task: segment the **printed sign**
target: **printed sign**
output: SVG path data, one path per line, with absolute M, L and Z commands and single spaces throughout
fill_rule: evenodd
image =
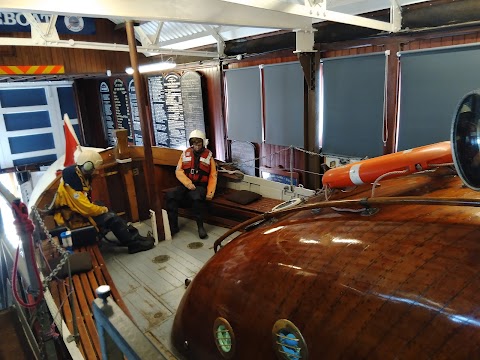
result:
M 78 16 L 58 16 L 56 23 L 56 29 L 59 34 L 95 34 L 95 19 Z M 0 32 L 31 32 L 30 24 L 22 13 L 6 12 L 0 12 Z M 32 14 L 36 21 L 40 23 L 48 23 L 52 15 L 44 14 Z
M 155 144 L 157 146 L 169 147 L 169 142 L 167 118 L 165 110 L 165 93 L 163 85 L 163 77 L 160 75 L 156 76 L 148 77 L 148 84 L 153 125 Z
M 128 129 L 128 135 L 127 139 L 129 144 L 133 144 L 133 136 L 134 136 L 131 118 L 130 117 L 130 109 L 128 97 L 128 93 L 124 83 L 122 79 L 116 78 L 113 83 L 113 100 L 114 104 L 117 129 Z
M 134 83 L 133 79 L 129 81 L 128 89 L 129 95 L 132 120 L 134 136 L 134 144 L 139 146 L 143 146 L 143 141 L 141 125 L 138 106 L 137 100 Z
M 186 71 L 181 78 L 181 91 L 183 102 L 184 117 L 185 121 L 186 136 L 188 137 L 191 131 L 196 130 L 202 130 L 205 134 L 205 129 L 204 114 L 201 81 L 201 77 L 199 73 L 192 71 Z
M 103 120 L 104 133 L 106 134 L 108 146 L 116 146 L 116 139 L 114 131 L 115 129 L 115 125 L 113 117 L 111 97 L 109 86 L 107 82 L 103 81 L 100 84 L 100 94 L 101 112 Z
M 187 143 L 183 107 L 180 79 L 179 75 L 175 73 L 169 73 L 164 78 L 165 100 L 165 109 L 167 114 L 170 145 L 171 148 L 184 149 L 187 147 Z

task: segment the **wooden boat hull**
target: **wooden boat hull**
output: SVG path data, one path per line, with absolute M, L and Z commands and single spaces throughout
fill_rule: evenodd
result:
M 480 315 L 478 308 L 480 289 L 480 233 L 478 209 L 472 207 L 419 205 L 383 205 L 376 214 L 368 216 L 336 209 L 323 209 L 317 213 L 306 211 L 284 218 L 242 235 L 221 249 L 197 275 L 189 287 L 177 311 L 172 334 L 174 345 L 190 359 L 223 359 L 215 343 L 214 322 L 220 316 L 231 324 L 234 346 L 224 358 L 245 359 L 276 359 L 272 330 L 278 319 L 288 319 L 299 329 L 305 341 L 309 359 L 364 358 L 442 358 L 471 359 L 480 357 Z M 478 194 L 464 187 L 456 176 L 439 176 L 417 175 L 406 178 L 386 181 L 377 194 L 404 195 L 415 193 L 430 196 L 479 198 Z M 352 196 L 362 198 L 372 189 L 366 188 Z

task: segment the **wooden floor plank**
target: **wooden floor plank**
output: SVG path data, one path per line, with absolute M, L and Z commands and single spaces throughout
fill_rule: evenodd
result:
M 96 296 L 94 292 L 94 289 L 96 289 L 95 284 L 93 286 L 90 283 L 88 275 L 89 274 L 83 273 L 78 275 L 80 276 L 81 283 L 85 296 L 90 307 L 91 309 L 94 300 Z
M 76 291 L 75 292 L 83 320 L 87 329 L 97 357 L 100 357 L 101 353 L 100 344 L 97 331 L 93 317 L 91 306 L 88 302 L 85 293 L 80 276 L 76 275 L 72 277 Z M 79 318 L 79 316 L 76 317 Z
M 147 288 L 140 288 L 138 292 L 129 294 L 125 296 L 125 301 L 129 301 L 129 307 L 134 314 L 136 314 L 135 318 L 137 324 L 142 331 L 146 331 L 152 327 L 156 326 L 174 314 L 155 297 L 149 292 Z
M 85 320 L 80 309 L 77 298 L 80 295 L 77 292 L 73 298 L 73 305 L 75 312 L 75 319 L 77 320 L 76 325 L 77 323 L 78 330 L 80 337 L 80 341 L 85 352 L 85 357 L 87 360 L 91 360 L 98 359 L 93 345 L 92 340 L 88 332 L 85 324 Z
M 103 256 L 101 254 L 97 245 L 92 249 L 97 259 L 100 266 L 101 271 L 106 283 L 110 285 L 112 295 L 117 304 L 125 313 L 129 318 L 133 320 L 132 316 L 129 311 L 119 293 L 104 262 Z
M 110 274 L 115 274 L 115 277 L 112 277 L 118 289 L 122 295 L 134 292 L 141 286 L 140 282 L 129 273 L 126 267 L 122 264 L 120 260 L 114 257 L 110 259 L 106 260 L 108 263 L 108 267 Z
M 70 291 L 66 289 L 68 285 L 63 282 L 57 282 L 58 286 L 59 293 L 63 303 L 62 307 L 62 311 L 63 317 L 67 326 L 67 327 L 72 335 L 75 335 L 73 324 L 73 318 L 70 301 L 67 295 Z M 85 350 L 82 341 L 77 341 L 77 345 L 80 351 L 85 359 Z
M 131 255 L 108 245 L 101 248 L 102 253 L 110 274 L 127 306 L 130 310 L 134 321 L 148 338 L 153 336 L 159 349 L 167 349 L 173 353 L 170 342 L 170 331 L 177 307 L 186 289 L 184 283 L 186 278 L 193 278 L 209 258 L 214 255 L 213 244 L 218 237 L 225 233 L 226 229 L 208 224 L 204 225 L 210 237 L 205 240 L 199 240 L 195 221 L 179 217 L 180 232 L 170 241 L 159 242 L 156 247 L 148 251 Z M 204 246 L 198 249 L 188 248 L 189 244 L 200 241 Z M 168 260 L 164 262 L 159 261 L 166 256 Z

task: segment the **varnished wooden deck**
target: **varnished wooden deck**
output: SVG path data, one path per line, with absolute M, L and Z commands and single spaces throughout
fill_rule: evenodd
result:
M 98 247 L 96 245 L 79 249 L 77 251 L 90 253 L 93 267 L 90 271 L 72 276 L 72 284 L 75 290 L 71 300 L 68 296 L 71 291 L 70 284 L 68 279 L 59 279 L 52 281 L 49 285 L 49 289 L 54 300 L 57 308 L 65 322 L 68 329 L 71 334 L 75 334 L 73 319 L 75 316 L 79 337 L 77 343 L 78 348 L 85 359 L 97 359 L 101 358 L 101 352 L 99 339 L 93 315 L 92 306 L 93 301 L 96 297 L 95 292 L 99 285 L 109 284 L 111 288 L 112 296 L 122 310 L 131 318 L 133 318 L 121 297 L 114 283 L 111 278 Z

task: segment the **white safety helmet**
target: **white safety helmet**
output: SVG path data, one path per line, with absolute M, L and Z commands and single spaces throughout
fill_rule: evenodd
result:
M 197 129 L 192 131 L 189 136 L 189 144 L 192 145 L 191 143 L 191 139 L 194 138 L 199 138 L 203 140 L 203 146 L 205 147 L 207 146 L 209 142 L 207 138 L 206 140 L 206 136 L 204 132 L 200 130 Z
M 83 172 L 88 173 L 92 173 L 95 169 L 103 164 L 103 160 L 100 154 L 93 150 L 82 150 L 76 158 L 76 164 L 81 167 Z

